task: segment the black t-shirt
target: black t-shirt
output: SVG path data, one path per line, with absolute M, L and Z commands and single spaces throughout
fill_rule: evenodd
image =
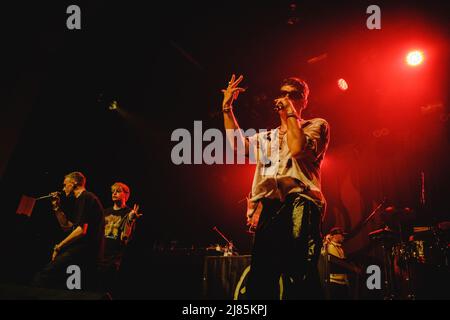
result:
M 68 249 L 77 246 L 85 246 L 87 250 L 96 255 L 100 255 L 103 250 L 103 238 L 105 222 L 104 219 L 104 210 L 102 204 L 95 194 L 84 190 L 79 197 L 75 199 L 73 211 L 69 212 L 67 215 L 68 219 L 74 224 L 73 229 L 79 226 L 83 228 L 83 225 L 88 224 L 87 231 L 85 236 L 68 245 Z
M 104 234 L 105 240 L 105 257 L 111 256 L 119 254 L 122 249 L 121 235 L 124 230 L 127 219 L 127 215 L 132 209 L 126 206 L 118 210 L 116 210 L 112 207 L 105 209 L 105 230 Z

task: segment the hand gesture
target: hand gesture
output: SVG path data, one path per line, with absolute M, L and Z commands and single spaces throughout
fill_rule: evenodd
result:
M 129 212 L 129 219 L 132 220 L 140 217 L 144 214 L 139 214 L 139 205 L 135 204 L 134 205 L 133 209 Z
M 237 87 L 239 83 L 243 80 L 243 75 L 239 76 L 239 78 L 235 79 L 235 74 L 233 74 L 230 81 L 229 80 L 228 87 L 225 89 L 221 90 L 224 95 L 222 106 L 223 109 L 231 107 L 234 100 L 236 100 L 240 92 L 244 92 L 246 90 L 243 88 Z

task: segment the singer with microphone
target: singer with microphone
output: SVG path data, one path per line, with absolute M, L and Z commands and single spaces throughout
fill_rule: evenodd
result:
M 226 89 L 222 89 L 223 95 L 222 109 L 228 142 L 238 150 L 245 150 L 245 155 L 249 157 L 256 154 L 256 168 L 253 181 L 250 201 L 262 204 L 262 209 L 255 229 L 251 269 L 247 286 L 247 294 L 250 299 L 279 299 L 279 280 L 281 275 L 284 279 L 284 289 L 283 298 L 290 299 L 322 298 L 317 265 L 322 243 L 320 229 L 321 218 L 325 209 L 325 199 L 321 191 L 320 170 L 329 142 L 329 125 L 324 119 L 316 118 L 307 120 L 302 118 L 302 112 L 306 107 L 308 101 L 309 89 L 306 81 L 293 77 L 287 78 L 281 83 L 279 95 L 274 100 L 274 110 L 280 120 L 280 125 L 276 128 L 247 137 L 243 135 L 233 111 L 233 103 L 245 89 L 238 87 L 244 76 L 236 78 L 233 74 Z M 233 142 L 236 137 L 238 146 Z M 230 131 L 236 134 L 230 135 Z
M 66 175 L 63 182 L 63 192 L 66 197 L 74 200 L 73 210 L 67 212 L 61 205 L 60 192 L 55 192 L 51 194 L 52 210 L 60 226 L 65 233 L 65 238 L 54 246 L 51 256 L 51 260 L 33 279 L 32 285 L 39 287 L 66 288 L 67 268 L 70 265 L 75 265 L 81 268 L 81 276 L 82 288 L 83 290 L 88 282 L 87 279 L 96 266 L 97 260 L 101 257 L 103 250 L 104 216 L 103 207 L 100 201 L 95 194 L 86 190 L 86 177 L 80 172 L 73 172 Z

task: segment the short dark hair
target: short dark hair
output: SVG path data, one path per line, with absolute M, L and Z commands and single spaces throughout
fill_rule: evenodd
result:
M 284 79 L 282 82 L 282 86 L 285 85 L 289 85 L 293 87 L 298 91 L 302 93 L 304 99 L 307 100 L 309 95 L 309 89 L 308 85 L 305 80 L 295 77 L 291 77 Z
M 79 186 L 84 187 L 86 184 L 86 177 L 80 172 L 72 172 L 66 175 L 65 174 L 65 178 L 69 178 L 74 180 L 77 186 Z

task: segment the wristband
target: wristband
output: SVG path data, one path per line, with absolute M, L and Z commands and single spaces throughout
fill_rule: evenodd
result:
M 299 119 L 298 115 L 294 114 L 296 113 L 288 113 L 287 116 L 287 118 L 292 117 L 296 118 L 298 121 Z

